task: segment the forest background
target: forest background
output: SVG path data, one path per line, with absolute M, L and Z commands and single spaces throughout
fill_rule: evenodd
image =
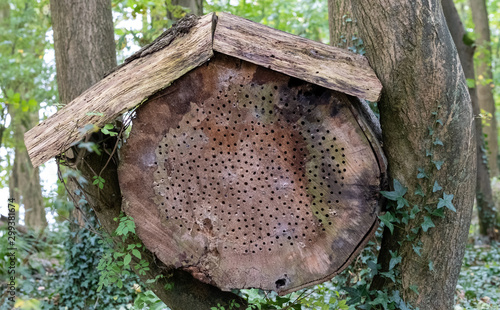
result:
M 79 202 L 69 200 L 63 180 L 72 176 L 73 171 L 62 169 L 59 173 L 54 161 L 47 163 L 38 170 L 31 167 L 23 141 L 23 133 L 61 108 L 57 87 L 50 5 L 48 0 L 0 1 L 0 184 L 0 209 L 1 217 L 0 258 L 2 265 L 0 269 L 0 308 L 39 309 L 169 309 L 134 274 L 127 271 L 116 274 L 106 266 L 107 259 L 130 255 L 111 249 L 107 236 L 100 229 L 90 210 L 81 216 Z M 475 48 L 476 78 L 467 79 L 468 86 L 492 96 L 493 107 L 486 105 L 477 113 L 484 129 L 484 160 L 487 164 L 492 195 L 486 203 L 495 212 L 489 229 L 484 229 L 484 221 L 475 211 L 455 298 L 455 309 L 499 309 L 500 299 L 500 250 L 496 242 L 498 238 L 500 191 L 497 123 L 500 116 L 500 93 L 499 89 L 500 69 L 500 13 L 498 1 L 470 0 L 457 0 L 455 4 L 466 31 L 463 42 Z M 332 40 L 355 53 L 364 54 L 363 40 L 353 33 L 335 38 L 330 36 L 327 1 L 301 0 L 248 1 L 244 0 L 218 1 L 147 1 L 113 0 L 112 5 L 118 63 L 154 39 L 189 11 L 199 14 L 215 11 L 229 12 L 278 29 L 328 44 Z M 366 289 L 377 271 L 376 256 L 380 245 L 381 229 L 376 236 L 349 268 L 329 282 L 283 297 L 257 290 L 243 290 L 238 293 L 262 309 L 354 309 L 359 308 L 390 309 L 398 297 L 379 294 L 377 298 L 367 299 Z M 7 219 L 8 198 L 12 198 L 17 212 L 16 298 L 14 302 L 8 301 L 10 256 Z M 483 4 L 488 10 L 487 37 L 472 9 Z M 125 217 L 116 219 L 121 223 L 118 234 L 134 233 L 133 223 Z M 346 13 L 340 22 L 345 26 L 355 25 L 356 21 Z M 391 263 L 397 265 L 402 258 L 395 256 Z M 483 201 L 483 195 L 479 195 L 476 200 Z

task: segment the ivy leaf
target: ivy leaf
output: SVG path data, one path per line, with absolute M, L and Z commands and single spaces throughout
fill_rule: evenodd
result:
M 389 270 L 392 270 L 396 265 L 402 261 L 402 257 L 397 255 L 397 251 L 394 252 L 390 251 L 391 257 L 391 258 L 389 266 Z
M 416 285 L 410 285 L 409 287 L 415 294 L 419 295 L 418 286 Z
M 428 229 L 434 227 L 436 227 L 435 226 L 432 220 L 429 216 L 425 216 L 424 219 L 424 221 L 421 226 L 424 232 L 427 232 Z
M 423 168 L 418 168 L 418 172 L 420 173 L 417 174 L 417 178 L 420 179 L 424 178 L 428 178 L 428 176 L 425 172 L 425 169 Z
M 434 129 L 433 131 L 432 127 L 429 126 L 428 128 L 429 132 L 429 136 L 432 136 L 434 133 Z
M 413 245 L 412 246 L 414 251 L 420 258 L 422 254 L 421 255 L 421 251 L 422 247 L 421 246 Z
M 439 198 L 439 200 L 437 208 L 439 209 L 445 207 L 454 212 L 456 212 L 456 210 L 453 204 L 452 205 L 452 200 L 454 197 L 454 195 L 453 194 L 447 195 L 444 191 L 443 193 L 443 198 Z
M 394 226 L 392 223 L 396 221 L 396 218 L 390 213 L 392 212 L 387 212 L 382 216 L 378 216 L 378 217 L 384 224 L 384 225 L 388 227 L 392 235 L 394 227 Z
M 436 180 L 433 187 L 433 193 L 437 192 L 438 191 L 442 190 L 442 187 L 438 184 L 437 180 Z
M 416 189 L 414 194 L 417 195 L 424 197 L 425 197 L 425 193 L 424 195 L 423 191 L 420 185 L 421 184 L 417 184 L 417 189 Z
M 441 125 L 442 127 L 443 125 L 443 123 L 441 119 L 437 119 L 436 122 L 437 123 Z
M 444 163 L 444 161 L 432 161 L 435 165 L 438 171 L 439 170 L 440 170 L 442 166 Z
M 443 142 L 438 138 L 436 138 L 436 140 L 432 143 L 435 145 L 439 145 L 444 146 Z
M 411 211 L 410 214 L 410 219 L 414 219 L 416 214 L 420 212 L 421 211 L 418 205 L 414 205 L 414 206 Z
M 432 157 L 433 154 L 432 151 L 426 149 L 426 157 L 429 156 L 427 157 Z
M 124 258 L 124 261 L 123 262 L 125 266 L 128 266 L 130 264 L 131 260 L 131 256 L 130 254 L 126 254 Z
M 431 262 L 430 260 L 428 266 L 430 271 L 433 271 L 434 269 L 432 260 Z
M 402 186 L 400 182 L 396 179 L 393 180 L 394 187 L 394 191 L 381 191 L 380 193 L 389 200 L 396 201 L 400 198 L 401 198 L 406 194 L 407 190 L 407 188 Z

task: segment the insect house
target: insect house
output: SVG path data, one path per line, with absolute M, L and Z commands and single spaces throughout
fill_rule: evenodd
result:
M 330 279 L 346 267 L 373 234 L 378 225 L 380 191 L 385 179 L 386 168 L 380 144 L 361 110 L 362 100 L 378 101 L 381 84 L 363 56 L 286 33 L 225 13 L 211 14 L 186 19 L 134 55 L 71 103 L 26 134 L 26 144 L 33 164 L 38 165 L 57 155 L 84 138 L 93 127 L 102 127 L 128 111 L 134 111 L 130 133 L 119 148 L 120 160 L 118 172 L 123 211 L 134 219 L 137 233 L 146 247 L 167 266 L 188 271 L 196 278 L 225 290 L 248 288 L 259 288 L 284 294 Z

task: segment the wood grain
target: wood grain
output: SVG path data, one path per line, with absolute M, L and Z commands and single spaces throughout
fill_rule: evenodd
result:
M 380 82 L 365 57 L 344 50 L 280 31 L 227 13 L 217 13 L 218 21 L 215 31 L 213 47 L 215 51 L 230 55 L 300 79 L 370 101 L 378 101 L 382 87 Z
M 38 166 L 58 154 L 65 151 L 69 146 L 83 138 L 90 131 L 85 129 L 86 125 L 91 124 L 101 127 L 130 109 L 135 107 L 159 90 L 165 88 L 172 82 L 191 70 L 205 62 L 213 55 L 212 47 L 212 14 L 208 14 L 198 20 L 198 22 L 186 35 L 177 37 L 168 47 L 136 59 L 104 78 L 55 114 L 29 131 L 25 135 L 25 142 L 33 165 Z
M 139 109 L 130 136 L 122 150 L 119 177 L 126 213 L 134 218 L 138 234 L 143 242 L 165 265 L 187 271 L 200 280 L 226 290 L 256 287 L 285 294 L 313 284 L 326 281 L 345 268 L 364 246 L 378 225 L 378 201 L 385 174 L 383 155 L 376 139 L 353 108 L 348 96 L 226 55 L 216 53 L 209 62 L 185 75 L 163 91 L 158 93 Z

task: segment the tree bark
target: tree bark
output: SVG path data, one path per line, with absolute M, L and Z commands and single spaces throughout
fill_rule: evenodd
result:
M 490 169 L 491 176 L 496 176 L 499 174 L 498 165 L 498 141 L 497 122 L 495 114 L 495 103 L 492 91 L 493 87 L 491 61 L 491 45 L 489 23 L 488 14 L 485 0 L 469 0 L 473 21 L 475 25 L 476 41 L 476 56 L 477 92 L 480 110 L 489 113 L 492 119 L 487 118 L 485 122 L 486 126 L 483 127 L 483 132 L 486 137 L 486 142 L 488 157 L 488 162 Z
M 51 5 L 54 35 L 59 92 L 62 103 L 68 103 L 101 78 L 116 65 L 113 24 L 112 20 L 110 0 L 69 1 L 61 0 L 50 0 Z M 245 302 L 238 296 L 228 292 L 223 292 L 212 286 L 201 283 L 186 272 L 175 270 L 168 270 L 151 252 L 144 250 L 141 256 L 148 261 L 151 269 L 145 276 L 140 276 L 141 280 L 153 279 L 161 273 L 164 277 L 149 285 L 153 292 L 173 310 L 182 309 L 209 309 L 219 304 L 227 306 L 231 300 L 236 300 L 244 306 Z M 83 154 L 78 168 L 84 178 L 88 180 L 87 185 L 78 185 L 86 194 L 86 199 L 96 214 L 102 227 L 111 234 L 116 230 L 118 223 L 112 220 L 120 215 L 122 200 L 117 175 L 117 160 L 116 155 L 108 161 L 117 140 L 112 139 L 100 145 L 106 150 L 101 157 L 95 153 Z M 102 190 L 95 186 L 91 185 L 95 175 L 99 175 L 106 180 Z M 94 135 L 90 140 L 98 143 L 102 143 L 103 137 L 100 133 Z M 174 288 L 168 290 L 164 288 L 168 284 Z
M 391 257 L 390 251 L 396 251 L 402 258 L 399 268 L 401 281 L 394 284 L 390 289 L 398 290 L 406 302 L 421 309 L 451 309 L 454 302 L 454 293 L 460 270 L 470 223 L 475 185 L 475 142 L 472 111 L 465 78 L 438 0 L 424 1 L 420 0 L 403 2 L 394 0 L 377 0 L 369 1 L 353 0 L 352 5 L 359 32 L 364 41 L 368 59 L 375 70 L 384 87 L 379 105 L 385 152 L 389 163 L 389 175 L 409 189 L 405 196 L 411 206 L 401 209 L 405 213 L 415 206 L 421 211 L 406 225 L 397 223 L 392 236 L 386 226 L 378 262 L 387 271 Z M 432 217 L 435 227 L 424 232 L 421 226 L 425 216 L 431 218 L 430 211 L 434 211 L 444 209 L 444 218 Z M 456 213 L 445 207 L 438 209 L 439 198 L 452 198 L 444 195 L 454 195 L 452 200 Z M 387 278 L 377 276 L 371 288 L 380 289 L 388 285 Z M 434 191 L 436 182 L 443 189 Z M 422 187 L 422 194 L 417 196 L 418 191 Z M 411 288 L 418 288 L 418 295 Z
M 472 107 L 475 118 L 476 140 L 477 145 L 476 150 L 477 175 L 476 182 L 476 201 L 481 235 L 486 236 L 491 239 L 498 239 L 498 234 L 495 230 L 496 226 L 496 210 L 493 198 L 489 172 L 487 162 L 487 155 L 484 151 L 484 146 L 482 121 L 479 116 L 480 111 L 477 93 L 477 87 L 469 88 Z M 453 0 L 442 0 L 442 5 L 447 24 L 458 52 L 465 76 L 468 79 L 475 80 L 474 59 L 474 47 L 470 44 L 466 44 L 465 41 L 467 34 L 461 20 Z
M 352 39 L 353 35 L 357 34 L 356 23 L 352 16 L 351 3 L 350 1 L 342 0 L 329 0 L 328 3 L 329 25 L 330 37 L 330 45 L 346 49 L 353 44 Z
M 9 179 L 9 192 L 10 198 L 14 198 L 16 203 L 25 207 L 25 222 L 27 227 L 39 230 L 47 227 L 47 221 L 45 215 L 45 205 L 43 199 L 38 167 L 33 169 L 25 146 L 22 142 L 24 133 L 38 123 L 38 109 L 32 109 L 28 111 L 22 111 L 12 105 L 7 105 L 7 111 L 11 120 L 10 128 L 13 134 L 14 148 L 14 159 Z M 10 89 L 21 94 L 22 99 L 26 100 L 31 98 L 26 98 L 31 90 L 35 88 L 33 81 L 35 79 L 35 75 L 28 77 L 9 79 L 7 83 L 0 86 L 3 91 Z M 10 21 L 11 15 L 9 3 L 2 3 L 0 6 L 0 25 L 2 28 L 10 26 Z M 11 42 L 12 54 L 16 52 L 16 38 L 8 38 L 1 36 L 0 41 Z M 25 51 L 35 53 L 35 50 L 43 47 L 45 43 L 39 41 L 35 43 L 32 51 Z M 0 126 L 0 146 L 2 143 L 2 138 L 5 128 L 2 123 Z M 17 222 L 20 216 L 16 216 Z
M 184 8 L 188 8 L 189 9 L 189 13 L 194 14 L 199 16 L 203 15 L 203 1 L 201 0 L 172 0 L 172 5 L 176 5 L 180 6 Z

